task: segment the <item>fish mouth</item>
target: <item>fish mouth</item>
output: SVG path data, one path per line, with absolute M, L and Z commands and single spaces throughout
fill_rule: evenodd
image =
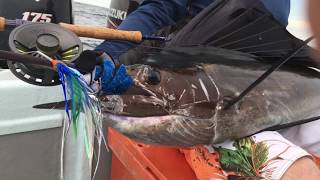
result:
M 123 116 L 140 118 L 146 117 L 150 117 L 174 115 L 178 115 L 193 118 L 197 118 L 201 119 L 210 118 L 214 116 L 217 109 L 217 103 L 215 102 L 199 101 L 186 104 L 179 104 L 174 101 L 170 101 L 165 98 L 161 98 L 152 96 L 136 95 L 113 95 L 109 96 L 105 96 L 100 99 L 102 106 L 102 113 L 109 113 Z
M 165 101 L 153 96 L 137 95 L 113 95 L 109 96 L 105 96 L 101 98 L 100 99 L 102 105 L 102 109 L 103 113 L 107 113 L 125 116 L 136 117 L 162 116 L 170 115 L 170 112 L 168 111 L 168 107 L 166 107 L 166 103 Z

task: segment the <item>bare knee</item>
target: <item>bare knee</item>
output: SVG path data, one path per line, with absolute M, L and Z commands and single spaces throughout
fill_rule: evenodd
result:
M 303 158 L 298 159 L 286 172 L 282 178 L 282 180 L 319 180 L 320 178 L 320 170 L 316 164 L 315 165 L 314 161 L 307 157 L 303 157 Z

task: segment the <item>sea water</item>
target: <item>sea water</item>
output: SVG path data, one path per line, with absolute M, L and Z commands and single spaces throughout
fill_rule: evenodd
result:
M 106 27 L 107 21 L 107 8 L 93 5 L 80 3 L 78 2 L 74 2 L 73 7 L 74 20 L 74 24 L 83 25 L 99 26 Z M 89 38 L 81 38 L 82 43 L 83 41 L 84 49 L 91 49 L 95 48 L 98 44 L 102 42 L 102 40 L 95 39 Z

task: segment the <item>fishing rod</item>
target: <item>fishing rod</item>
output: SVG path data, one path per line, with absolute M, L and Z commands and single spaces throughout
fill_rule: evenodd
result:
M 234 105 L 238 102 L 243 98 L 257 86 L 261 83 L 275 71 L 288 61 L 293 57 L 309 43 L 315 37 L 311 36 L 300 44 L 298 47 L 291 52 L 282 60 L 275 64 L 269 69 L 264 73 L 248 87 L 238 96 L 227 103 L 224 108 L 225 110 L 228 109 Z
M 140 43 L 145 40 L 162 41 L 167 41 L 166 37 L 152 36 L 143 36 L 140 31 L 128 31 L 118 30 L 102 27 L 85 26 L 81 25 L 75 25 L 63 23 L 58 24 L 26 21 L 21 19 L 17 19 L 11 20 L 4 17 L 0 17 L 0 31 L 4 31 L 8 28 L 13 29 L 10 34 L 9 39 L 9 46 L 11 51 L 24 54 L 33 51 L 33 56 L 43 56 L 39 53 L 41 52 L 52 57 L 52 58 L 61 60 L 66 65 L 72 67 L 72 63 L 74 63 L 78 60 L 82 53 L 83 47 L 82 43 L 79 38 L 79 36 L 92 38 L 112 40 L 120 40 L 135 43 Z M 60 84 L 59 78 L 54 71 L 46 70 L 40 65 L 39 67 L 27 65 L 35 62 L 14 60 L 7 59 L 7 63 L 9 68 L 14 75 L 27 83 L 42 86 L 51 86 Z
M 144 36 L 140 31 L 131 31 L 117 30 L 104 27 L 99 27 L 80 25 L 76 25 L 64 23 L 59 23 L 59 25 L 67 29 L 68 29 L 76 34 L 81 37 L 86 37 L 99 39 L 118 40 L 131 41 L 129 42 L 139 43 L 145 40 L 168 41 L 166 37 L 156 36 L 147 36 L 149 35 Z
M 57 71 L 56 70 L 56 65 L 60 63 L 73 68 L 75 67 L 75 64 L 73 63 L 68 62 L 64 62 L 60 60 L 54 59 L 49 57 L 44 54 L 43 53 L 42 57 L 37 57 L 29 55 L 29 53 L 20 54 L 18 53 L 8 51 L 0 50 L 0 61 L 11 61 L 16 62 L 33 65 L 41 66 L 41 67 L 53 70 Z
M 17 19 L 13 20 L 5 19 L 4 17 L 0 17 L 0 31 L 4 31 L 6 28 L 7 27 L 14 27 L 12 28 L 19 26 L 28 22 L 29 21 L 26 21 L 21 19 Z
M 163 41 L 167 41 L 167 37 L 143 35 L 140 31 L 128 31 L 112 29 L 104 27 L 89 26 L 81 25 L 76 25 L 64 23 L 59 23 L 59 25 L 73 32 L 80 37 L 84 37 L 100 39 L 116 40 L 120 40 L 129 41 L 135 43 L 139 43 L 145 40 Z M 12 20 L 4 18 L 5 17 L 0 17 L 0 31 L 4 31 L 6 27 L 15 27 L 28 23 L 32 23 L 32 22 L 19 19 Z
M 1 50 L 0 51 L 0 61 L 11 61 L 23 63 L 29 64 L 42 66 L 53 69 L 53 65 L 51 61 L 38 57 L 32 56 L 25 54 L 18 54 L 18 53 Z

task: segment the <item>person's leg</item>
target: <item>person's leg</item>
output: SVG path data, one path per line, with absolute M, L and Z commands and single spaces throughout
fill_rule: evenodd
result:
M 295 163 L 290 166 L 290 167 L 283 176 L 281 180 L 319 180 L 320 178 L 320 170 L 313 160 L 307 157 L 305 157 L 298 159 Z
M 320 48 L 320 27 L 319 23 L 320 13 L 320 1 L 318 0 L 309 0 L 309 9 L 308 14 L 309 12 L 309 17 L 311 28 L 316 39 L 317 47 L 319 51 Z

